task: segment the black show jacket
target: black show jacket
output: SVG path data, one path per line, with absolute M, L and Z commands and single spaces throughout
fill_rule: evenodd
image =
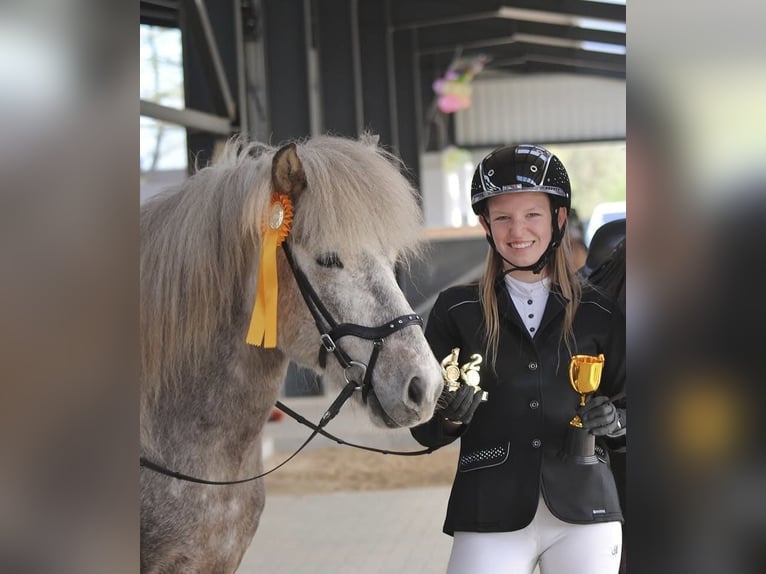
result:
M 497 291 L 499 316 L 501 325 L 495 373 L 486 360 L 480 367 L 481 388 L 488 392 L 488 400 L 479 406 L 471 422 L 460 430 L 460 457 L 449 501 L 443 532 L 452 535 L 455 531 L 494 532 L 519 530 L 528 525 L 534 516 L 541 491 L 551 513 L 565 522 L 582 524 L 622 520 L 615 482 L 609 466 L 607 451 L 597 442 L 598 464 L 580 465 L 559 458 L 569 422 L 575 414 L 580 396 L 571 387 L 568 373 L 570 354 L 560 337 L 564 316 L 563 299 L 554 292 L 550 293 L 540 325 L 534 338 L 530 337 L 505 287 L 504 281 L 499 281 Z M 574 321 L 576 348 L 573 353 L 591 355 L 605 354 L 605 361 L 598 393 L 610 397 L 618 407 L 625 408 L 625 318 L 610 300 L 586 287 Z M 466 364 L 473 353 L 485 354 L 484 324 L 477 284 L 449 288 L 440 294 L 428 319 L 426 336 L 437 359 L 442 361 L 455 346 L 460 348 L 460 365 Z M 448 444 L 458 438 L 444 433 L 441 416 L 437 412 L 432 420 L 410 430 L 420 444 L 433 447 Z

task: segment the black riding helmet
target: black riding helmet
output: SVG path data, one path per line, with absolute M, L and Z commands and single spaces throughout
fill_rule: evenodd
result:
M 534 265 L 519 267 L 506 260 L 514 268 L 510 270 L 531 270 L 536 273 L 540 273 L 552 252 L 562 241 L 566 222 L 559 229 L 558 222 L 558 212 L 562 206 L 569 210 L 571 205 L 571 187 L 567 172 L 560 160 L 548 150 L 538 145 L 522 144 L 515 146 L 506 146 L 493 151 L 480 162 L 475 171 L 471 187 L 471 198 L 472 208 L 475 214 L 484 217 L 486 213 L 486 200 L 492 197 L 509 193 L 530 192 L 543 192 L 549 195 L 552 215 L 552 239 L 547 249 Z M 487 239 L 494 250 L 500 255 L 495 246 L 493 238 L 488 234 Z

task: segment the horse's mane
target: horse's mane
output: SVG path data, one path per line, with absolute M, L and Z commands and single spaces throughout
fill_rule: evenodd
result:
M 211 346 L 224 331 L 241 327 L 247 276 L 260 243 L 259 233 L 271 194 L 271 162 L 277 147 L 231 139 L 211 166 L 201 169 L 177 189 L 165 192 L 146 202 L 141 209 L 141 324 L 142 384 L 153 387 L 178 381 L 211 360 Z M 296 142 L 298 155 L 306 175 L 307 189 L 298 197 L 290 240 L 322 252 L 336 252 L 342 257 L 364 250 L 387 254 L 404 262 L 417 251 L 422 227 L 421 212 L 413 189 L 400 172 L 396 158 L 378 147 L 372 138 L 364 135 L 360 141 L 326 136 Z

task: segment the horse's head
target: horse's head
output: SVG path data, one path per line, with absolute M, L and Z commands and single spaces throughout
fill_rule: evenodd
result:
M 430 419 L 443 385 L 441 370 L 424 337 L 421 324 L 398 285 L 394 268 L 420 234 L 419 208 L 408 183 L 387 155 L 371 144 L 336 138 L 317 138 L 296 147 L 293 143 L 280 149 L 273 157 L 271 176 L 272 189 L 289 197 L 295 210 L 291 233 L 278 254 L 279 297 L 278 312 L 278 348 L 295 362 L 321 373 L 328 384 L 344 385 L 347 379 L 368 384 L 363 394 L 373 423 L 390 427 L 412 426 Z

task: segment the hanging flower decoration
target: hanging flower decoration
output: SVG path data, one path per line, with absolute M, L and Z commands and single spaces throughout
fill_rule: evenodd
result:
M 433 89 L 438 97 L 437 105 L 441 112 L 448 114 L 470 107 L 472 90 L 471 81 L 478 73 L 482 71 L 489 58 L 484 55 L 480 55 L 470 59 L 461 59 L 453 62 L 442 78 L 437 79 L 433 84 Z
M 250 345 L 268 348 L 275 348 L 277 339 L 278 277 L 277 271 L 276 254 L 277 247 L 283 243 L 290 233 L 293 219 L 293 204 L 288 196 L 274 191 L 267 215 L 267 220 L 262 232 L 262 241 L 260 259 L 258 270 L 257 292 L 246 341 Z

